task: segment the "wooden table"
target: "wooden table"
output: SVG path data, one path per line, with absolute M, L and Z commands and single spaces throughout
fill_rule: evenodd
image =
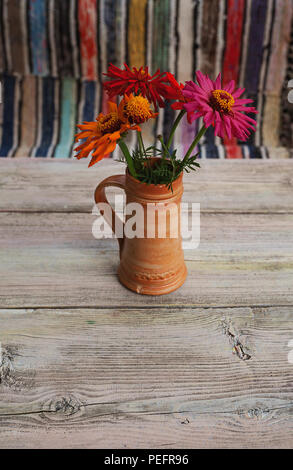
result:
M 293 162 L 289 160 L 253 161 L 203 161 L 200 172 L 185 176 L 184 201 L 201 202 L 201 242 L 199 250 L 185 252 L 189 275 L 184 286 L 175 293 L 159 297 L 140 296 L 125 289 L 117 280 L 118 249 L 116 240 L 95 240 L 92 234 L 93 191 L 97 183 L 107 176 L 124 171 L 123 164 L 107 160 L 92 169 L 87 169 L 86 162 L 20 159 L 0 160 L 0 340 L 3 348 L 0 366 L 0 448 L 21 448 L 72 447 L 95 448 L 251 448 L 293 447 L 293 363 L 288 362 L 288 354 L 293 347 Z

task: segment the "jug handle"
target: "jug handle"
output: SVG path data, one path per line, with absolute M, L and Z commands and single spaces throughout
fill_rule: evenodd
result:
M 101 214 L 110 226 L 115 235 L 115 231 L 116 219 L 120 219 L 112 208 L 106 196 L 105 192 L 105 188 L 110 186 L 122 188 L 125 192 L 126 176 L 124 175 L 113 175 L 103 180 L 97 187 L 94 195 L 95 201 L 99 209 Z M 99 204 L 101 203 L 108 204 L 111 208 L 111 213 L 110 218 L 108 212 L 104 213 L 103 209 L 100 209 Z M 124 223 L 123 225 L 123 238 L 117 238 L 119 244 L 120 258 L 122 252 L 124 240 Z M 119 223 L 122 223 L 121 219 Z

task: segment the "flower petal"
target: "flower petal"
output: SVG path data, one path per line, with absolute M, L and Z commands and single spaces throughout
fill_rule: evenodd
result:
M 196 73 L 196 77 L 199 84 L 203 89 L 205 91 L 208 93 L 212 91 L 213 89 L 213 88 L 209 82 L 206 78 L 202 73 L 201 71 L 197 71 Z
M 214 89 L 221 89 L 221 73 L 219 73 L 214 83 Z
M 236 81 L 232 80 L 225 86 L 227 87 L 223 87 L 224 90 L 231 94 L 232 94 L 235 88 L 235 82 Z

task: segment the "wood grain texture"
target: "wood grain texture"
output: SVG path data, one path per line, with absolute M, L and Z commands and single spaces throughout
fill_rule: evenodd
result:
M 293 174 L 291 161 L 248 161 L 202 162 L 200 173 L 188 175 L 185 180 L 185 201 L 201 202 L 201 241 L 199 249 L 184 252 L 189 274 L 186 284 L 176 292 L 162 297 L 139 296 L 121 286 L 117 280 L 118 250 L 116 239 L 96 240 L 92 234 L 92 225 L 96 216 L 92 214 L 94 188 L 104 177 L 124 172 L 124 166 L 116 162 L 102 162 L 97 171 L 87 169 L 85 162 L 8 159 L 0 164 L 0 448 L 293 448 L 293 365 L 288 360 L 293 334 Z
M 124 173 L 125 165 L 116 161 L 104 160 L 99 163 L 99 167 L 88 169 L 86 161 L 66 160 L 59 161 L 53 160 L 40 161 L 36 159 L 15 159 L 8 160 L 0 159 L 0 210 L 34 211 L 91 212 L 93 205 L 93 193 L 98 183 L 110 175 Z M 263 161 L 210 161 L 206 160 L 201 162 L 202 168 L 197 172 L 190 173 L 184 177 L 184 201 L 200 202 L 202 211 L 231 212 L 293 212 L 293 160 Z
M 38 214 L 0 213 L 0 307 L 9 307 L 92 306 L 147 306 L 180 305 L 208 306 L 293 305 L 293 215 L 289 214 L 268 215 L 242 214 L 201 214 L 201 242 L 198 250 L 187 250 L 185 255 L 188 271 L 188 278 L 184 285 L 174 293 L 158 297 L 140 296 L 124 288 L 118 281 L 116 274 L 119 259 L 116 240 L 95 240 L 90 230 L 95 217 L 90 214 Z
M 292 365 L 288 363 L 288 342 L 293 336 L 293 308 L 190 309 L 162 308 L 157 310 L 125 309 L 66 309 L 0 310 L 3 355 L 0 391 L 0 447 L 94 447 L 119 448 L 160 447 L 167 448 L 230 447 L 292 447 L 293 414 Z M 249 360 L 242 360 L 235 352 L 235 344 L 251 356 Z

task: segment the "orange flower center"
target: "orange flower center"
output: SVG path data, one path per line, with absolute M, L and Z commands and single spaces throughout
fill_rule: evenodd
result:
M 235 102 L 234 98 L 231 94 L 224 90 L 216 90 L 212 91 L 211 102 L 212 107 L 219 112 L 223 112 L 228 113 L 230 112 Z
M 150 104 L 148 100 L 142 96 L 132 96 L 127 103 L 124 108 L 125 114 L 131 123 L 135 122 L 136 123 L 142 123 L 148 120 L 152 115 L 150 107 Z
M 98 119 L 98 126 L 100 131 L 103 135 L 109 133 L 113 133 L 118 130 L 120 129 L 122 123 L 117 114 L 115 113 L 110 113 Z

